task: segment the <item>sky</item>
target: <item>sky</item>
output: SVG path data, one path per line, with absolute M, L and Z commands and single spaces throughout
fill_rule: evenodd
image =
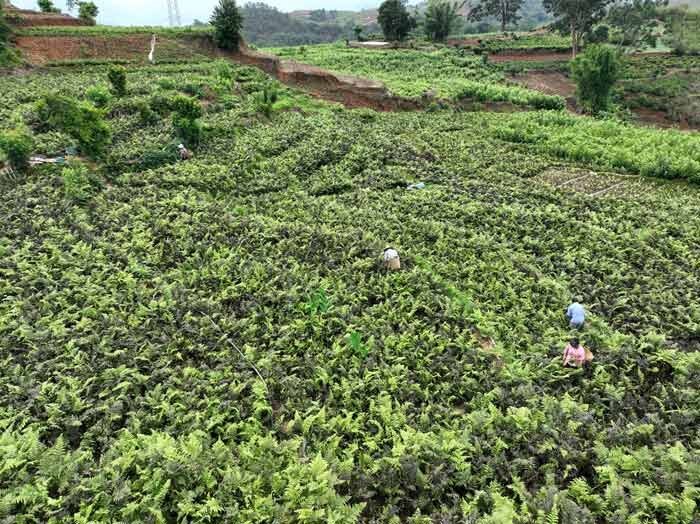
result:
M 112 25 L 167 25 L 168 20 L 167 9 L 167 0 L 93 0 L 99 8 L 98 23 Z M 363 8 L 376 6 L 379 0 L 267 0 L 266 3 L 286 12 L 299 9 L 340 9 L 357 10 Z M 218 0 L 178 0 L 183 25 L 190 24 L 195 18 L 207 22 L 211 13 Z M 35 0 L 10 0 L 15 6 L 28 9 L 37 9 Z M 65 9 L 65 0 L 53 0 L 55 5 L 61 9 Z M 247 0 L 238 0 L 239 6 Z

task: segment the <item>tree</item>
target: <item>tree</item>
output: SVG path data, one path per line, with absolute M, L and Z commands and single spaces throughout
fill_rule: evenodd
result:
M 618 51 L 610 46 L 600 45 L 591 45 L 586 48 L 585 52 L 575 58 L 571 63 L 572 76 L 577 86 L 577 98 L 586 111 L 593 113 L 598 113 L 609 107 L 612 89 L 620 74 L 621 64 Z
M 409 14 L 402 0 L 385 0 L 380 6 L 378 12 L 378 22 L 381 27 L 385 38 L 390 41 L 403 41 L 410 31 L 415 25 L 415 21 Z
M 640 47 L 646 44 L 651 45 L 655 44 L 654 33 L 658 25 L 657 14 L 657 9 L 668 5 L 668 0 L 618 0 L 610 7 L 606 21 L 611 27 L 617 29 L 620 34 L 619 47 L 625 46 Z
M 502 32 L 505 33 L 508 25 L 516 23 L 521 17 L 517 14 L 523 5 L 524 0 L 483 0 L 473 9 L 469 12 L 469 19 L 472 21 L 479 21 L 487 17 L 494 17 L 498 19 L 500 23 Z
M 78 3 L 79 15 L 80 19 L 89 21 L 92 23 L 94 23 L 99 11 L 99 10 L 95 3 L 91 1 L 83 1 Z
M 362 41 L 362 37 L 363 27 L 359 25 L 355 25 L 353 28 L 353 32 L 357 41 Z
M 465 2 L 460 3 L 447 0 L 429 0 L 425 15 L 424 28 L 426 35 L 430 40 L 441 42 L 446 39 L 459 20 L 459 10 L 464 6 Z
M 606 9 L 611 0 L 543 0 L 543 4 L 546 11 L 555 17 L 555 22 L 550 26 L 564 35 L 570 34 L 572 42 L 572 57 L 576 57 L 585 36 L 597 22 L 604 18 L 606 14 Z
M 4 0 L 0 0 L 0 52 L 7 45 L 11 32 L 10 28 L 6 21 L 5 17 L 4 6 Z
M 56 8 L 51 0 L 38 0 L 37 4 L 41 12 L 48 13 L 58 13 L 61 11 Z
M 236 4 L 235 0 L 219 0 L 219 4 L 215 8 L 211 19 L 211 23 L 214 27 L 214 40 L 218 47 L 229 50 L 238 50 L 241 39 L 241 31 L 243 20 L 242 16 Z
M 79 2 L 76 1 L 78 0 L 66 0 L 66 10 L 70 12 L 74 11 L 73 10 Z

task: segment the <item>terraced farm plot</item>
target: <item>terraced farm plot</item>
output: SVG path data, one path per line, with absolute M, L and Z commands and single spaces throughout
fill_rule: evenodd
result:
M 508 83 L 500 69 L 483 62 L 481 57 L 451 49 L 443 49 L 430 52 L 404 49 L 392 50 L 371 50 L 351 48 L 340 45 L 316 45 L 318 46 L 275 48 L 266 50 L 282 57 L 317 66 L 342 74 L 348 74 L 382 81 L 393 94 L 410 98 L 430 97 L 454 101 L 466 99 L 484 102 L 509 102 L 517 105 L 541 108 L 564 108 L 564 100 L 560 97 L 544 94 Z
M 662 181 L 634 175 L 622 175 L 615 173 L 601 173 L 585 169 L 555 166 L 547 169 L 537 176 L 537 180 L 560 190 L 568 192 L 582 193 L 588 197 L 623 198 L 638 200 L 649 194 L 664 194 L 669 197 L 680 194 L 689 190 L 687 186 Z
M 277 85 L 253 69 L 208 62 L 128 68 L 126 96 L 95 95 L 95 86 L 107 88 L 106 67 L 70 67 L 0 78 L 0 131 L 24 122 L 36 137 L 38 153 L 55 154 L 75 145 L 75 138 L 42 125 L 36 104 L 46 91 L 100 101 L 114 139 L 102 157 L 91 163 L 77 199 L 74 172 L 49 164 L 0 182 L 0 519 L 10 522 L 256 522 L 305 523 L 552 522 L 694 522 L 700 490 L 700 394 L 697 387 L 700 370 L 700 193 L 690 183 L 677 192 L 649 192 L 643 199 L 591 198 L 558 190 L 537 179 L 555 164 L 561 172 L 588 171 L 624 155 L 628 172 L 662 172 L 666 151 L 677 151 L 666 174 L 689 179 L 699 159 L 698 137 L 550 113 L 480 114 L 446 111 L 430 113 L 380 113 L 329 106 Z M 583 369 L 562 367 L 561 352 L 571 333 L 562 312 L 573 295 L 581 295 L 590 315 L 580 339 L 596 354 L 592 366 Z M 190 96 L 202 106 L 202 136 L 191 160 L 178 163 L 174 152 L 180 138 L 172 107 L 189 104 Z M 400 251 L 402 270 L 386 272 L 380 255 L 388 245 Z M 425 189 L 406 190 L 419 181 Z

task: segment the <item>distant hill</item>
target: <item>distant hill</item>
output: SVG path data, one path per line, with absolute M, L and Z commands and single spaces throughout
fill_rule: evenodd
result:
M 377 22 L 378 9 L 365 9 L 357 11 L 317 9 L 313 10 L 298 10 L 286 13 L 261 2 L 245 4 L 242 8 L 244 19 L 243 33 L 248 42 L 258 46 L 279 46 L 313 44 L 331 42 L 346 38 L 354 38 L 353 27 L 362 26 L 364 35 L 381 34 L 381 30 Z M 525 0 L 521 13 L 521 19 L 517 26 L 510 29 L 530 30 L 548 23 L 551 19 L 544 10 L 541 0 Z M 455 34 L 497 31 L 501 28 L 496 19 L 486 19 L 477 23 L 469 22 L 466 17 L 470 9 L 466 5 L 462 10 L 462 23 L 454 30 Z M 426 0 L 410 6 L 408 11 L 422 13 L 428 4 Z
M 670 3 L 671 6 L 687 5 L 691 8 L 696 9 L 700 9 L 700 0 L 671 0 Z
M 260 46 L 278 46 L 311 44 L 333 42 L 339 39 L 352 37 L 355 24 L 355 18 L 346 12 L 341 16 L 334 14 L 339 12 L 321 10 L 317 11 L 297 11 L 293 13 L 284 13 L 275 8 L 263 3 L 247 3 L 241 9 L 244 17 L 243 34 L 247 42 Z

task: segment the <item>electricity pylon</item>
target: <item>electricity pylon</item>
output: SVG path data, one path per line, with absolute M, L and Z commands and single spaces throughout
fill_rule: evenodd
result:
M 167 0 L 169 22 L 170 26 L 181 26 L 181 21 L 179 9 L 178 2 L 177 0 Z

